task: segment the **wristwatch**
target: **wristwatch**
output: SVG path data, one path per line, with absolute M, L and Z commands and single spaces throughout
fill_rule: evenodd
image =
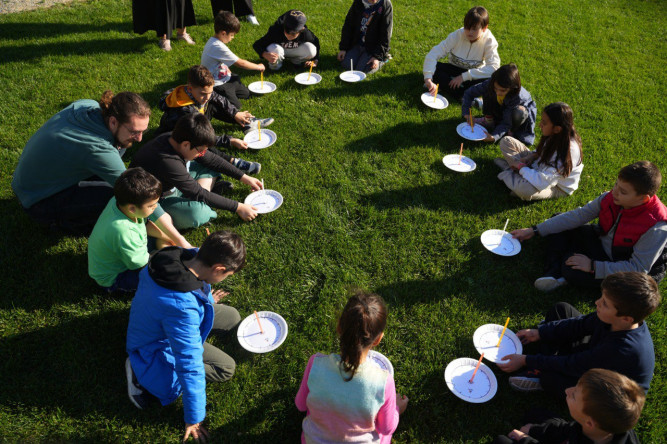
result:
M 537 225 L 534 225 L 531 227 L 533 231 L 534 236 L 535 235 L 539 235 L 539 232 L 537 228 Z

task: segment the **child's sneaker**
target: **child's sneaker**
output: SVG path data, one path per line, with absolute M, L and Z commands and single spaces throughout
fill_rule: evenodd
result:
M 261 128 L 264 128 L 271 125 L 274 121 L 274 119 L 272 118 L 259 119 L 253 117 L 247 125 L 243 127 L 244 134 L 246 134 L 251 131 L 257 129 L 257 122 L 259 121 Z
M 509 384 L 511 388 L 517 391 L 524 392 L 529 392 L 542 391 L 543 389 L 541 385 L 540 380 L 536 373 L 530 372 L 525 372 L 524 374 L 513 376 L 508 379 Z
M 552 291 L 567 284 L 567 281 L 563 278 L 556 278 L 549 276 L 545 276 L 539 278 L 535 280 L 534 284 L 535 288 L 541 291 L 546 292 Z
M 253 175 L 258 174 L 261 170 L 261 164 L 257 162 L 251 162 L 244 160 L 240 158 L 235 158 L 232 163 L 236 167 L 242 171 L 249 175 Z
M 258 26 L 259 24 L 258 20 L 257 20 L 256 16 L 252 15 L 248 15 L 246 18 L 248 22 L 254 25 Z
M 172 48 L 171 47 L 170 40 L 168 39 L 158 39 L 158 44 L 161 49 L 165 51 L 171 51 Z
M 125 362 L 125 366 L 127 382 L 128 395 L 131 402 L 139 409 L 145 409 L 149 404 L 150 398 L 150 394 L 139 384 L 133 371 L 128 357 Z

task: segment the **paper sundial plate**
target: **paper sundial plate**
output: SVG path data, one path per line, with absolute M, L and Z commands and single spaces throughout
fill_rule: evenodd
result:
M 471 159 L 465 156 L 460 156 L 457 154 L 450 154 L 443 157 L 443 164 L 448 168 L 454 171 L 459 172 L 470 172 L 476 169 L 476 163 Z
M 474 124 L 474 130 L 471 130 L 470 126 L 467 122 L 463 122 L 458 125 L 456 129 L 457 133 L 462 137 L 468 140 L 477 141 L 483 140 L 486 136 L 485 130 L 483 126 L 478 124 Z
M 255 353 L 265 353 L 276 349 L 283 343 L 287 336 L 288 332 L 288 327 L 286 322 L 283 317 L 276 313 L 268 311 L 260 311 L 257 314 L 261 323 L 262 334 L 257 318 L 254 313 L 245 318 L 239 325 L 237 332 L 237 337 L 241 346 L 248 351 Z
M 302 85 L 313 85 L 319 83 L 322 79 L 321 75 L 314 73 L 310 73 L 310 79 L 308 72 L 304 72 L 299 74 L 295 76 L 295 81 Z
M 446 98 L 439 94 L 435 97 L 429 92 L 426 92 L 421 95 L 421 101 L 426 105 L 431 108 L 436 109 L 445 109 L 449 104 Z
M 262 128 L 261 131 L 261 141 L 260 138 L 260 132 L 256 129 L 250 131 L 245 135 L 243 140 L 248 144 L 248 148 L 255 149 L 263 149 L 268 147 L 272 145 L 277 141 L 277 137 L 276 133 L 271 130 Z
M 497 389 L 497 380 L 491 369 L 481 362 L 472 384 L 469 381 L 473 374 L 478 361 L 470 358 L 459 358 L 449 363 L 444 372 L 444 378 L 447 385 L 454 395 L 465 401 L 472 403 L 483 403 L 490 400 L 495 396 Z
M 269 213 L 279 208 L 283 202 L 283 198 L 281 194 L 274 190 L 258 190 L 248 195 L 244 201 L 245 204 L 253 206 L 257 208 L 257 212 L 261 214 Z
M 357 82 L 364 80 L 366 78 L 366 74 L 364 72 L 355 70 L 353 71 L 346 71 L 342 72 L 339 76 L 340 79 L 346 82 L 354 83 Z
M 474 332 L 473 339 L 473 343 L 479 354 L 484 353 L 484 358 L 495 363 L 508 363 L 500 358 L 510 354 L 522 354 L 523 349 L 521 342 L 514 332 L 509 329 L 506 329 L 499 347 L 497 345 L 504 326 L 496 324 L 486 324 L 481 326 Z
M 521 251 L 521 243 L 509 233 L 502 230 L 492 229 L 493 230 L 488 230 L 482 233 L 480 240 L 486 249 L 496 254 L 503 256 L 513 256 L 517 254 Z
M 394 370 L 393 366 L 387 357 L 380 353 L 374 350 L 370 350 L 368 356 L 374 364 L 381 368 L 381 369 L 386 370 L 392 375 L 394 375 Z
M 275 84 L 271 82 L 265 81 L 263 82 L 263 86 L 261 80 L 248 84 L 248 88 L 251 92 L 259 94 L 264 94 L 274 92 L 277 88 Z

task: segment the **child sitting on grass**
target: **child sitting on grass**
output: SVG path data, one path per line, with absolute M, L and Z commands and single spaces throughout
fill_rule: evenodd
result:
M 289 60 L 294 66 L 316 66 L 320 48 L 319 40 L 306 25 L 306 16 L 301 10 L 289 10 L 280 16 L 268 30 L 266 34 L 255 42 L 253 46 L 258 55 L 268 61 L 270 69 L 279 70 L 282 66 L 285 59 Z
M 489 17 L 487 10 L 479 5 L 469 10 L 463 20 L 464 27 L 449 34 L 447 38 L 431 49 L 424 59 L 423 68 L 424 84 L 431 94 L 435 94 L 437 83 L 441 92 L 447 92 L 459 100 L 466 89 L 489 78 L 500 66 L 500 58 L 497 51 L 498 43 L 488 27 Z M 442 63 L 437 60 L 448 57 L 448 63 Z
M 391 0 L 354 0 L 348 12 L 342 29 L 337 58 L 340 62 L 343 70 L 349 70 L 352 62 L 354 70 L 362 71 L 368 74 L 372 74 L 378 71 L 391 57 L 389 53 L 393 26 L 393 9 Z
M 128 397 L 137 408 L 145 409 L 156 397 L 162 405 L 172 404 L 182 394 L 185 429 L 183 443 L 191 436 L 198 442 L 207 442 L 208 433 L 202 424 L 206 416 L 206 387 L 208 383 L 227 381 L 234 375 L 236 364 L 232 357 L 206 341 L 211 332 L 223 336 L 233 335 L 241 319 L 237 309 L 219 303 L 227 293 L 221 290 L 212 291 L 211 285 L 221 282 L 241 270 L 246 263 L 246 248 L 242 239 L 233 232 L 222 231 L 209 234 L 199 249 L 185 249 L 178 247 L 167 247 L 156 253 L 141 273 L 139 285 L 131 306 L 127 331 L 126 350 L 129 355 L 125 363 Z
M 149 258 L 147 243 L 148 234 L 159 239 L 158 248 L 169 242 L 154 225 L 146 225 L 145 219 L 153 213 L 158 206 L 158 201 L 162 192 L 162 186 L 154 176 L 140 168 L 131 168 L 121 173 L 114 186 L 114 196 L 109 201 L 95 225 L 88 242 L 88 273 L 98 284 L 109 292 L 119 291 L 132 292 L 136 290 L 141 269 L 145 266 Z
M 245 174 L 220 156 L 214 154 L 207 149 L 215 143 L 216 138 L 210 122 L 203 114 L 191 113 L 183 116 L 177 123 L 173 132 L 160 135 L 143 146 L 135 155 L 130 166 L 140 166 L 156 176 L 162 184 L 163 193 L 160 202 L 163 209 L 170 214 L 176 227 L 183 228 L 192 228 L 200 226 L 216 218 L 217 214 L 211 207 L 235 212 L 245 221 L 253 220 L 257 215 L 256 208 L 224 197 L 217 193 L 223 190 L 218 185 L 226 183 L 219 180 L 220 173 L 238 180 L 258 191 L 262 186 L 260 181 Z
M 209 120 L 216 119 L 241 125 L 246 132 L 257 127 L 257 120 L 253 115 L 246 111 L 241 112 L 213 90 L 214 80 L 209 70 L 202 65 L 195 65 L 188 70 L 188 84 L 180 86 L 165 92 L 159 106 L 164 112 L 156 134 L 172 131 L 181 116 L 191 113 L 200 113 L 206 116 Z M 215 154 L 221 154 L 224 159 L 248 174 L 258 174 L 261 168 L 260 163 L 247 161 L 240 158 L 234 158 L 227 154 L 220 153 L 216 150 L 210 150 Z M 215 146 L 233 147 L 240 149 L 248 149 L 247 143 L 240 139 L 223 135 L 216 137 Z M 259 120 L 262 127 L 267 126 L 274 122 L 272 118 Z
M 226 98 L 237 109 L 241 108 L 240 98 L 244 100 L 250 98 L 250 91 L 241 81 L 240 76 L 231 73 L 231 67 L 233 66 L 247 70 L 253 70 L 263 72 L 266 67 L 262 64 L 252 63 L 235 55 L 227 46 L 240 30 L 240 24 L 238 18 L 232 13 L 228 11 L 221 11 L 215 15 L 214 24 L 214 36 L 210 38 L 205 45 L 201 57 L 201 65 L 205 66 L 213 75 L 215 92 Z
M 606 192 L 584 206 L 555 216 L 535 226 L 512 231 L 512 236 L 520 241 L 530 239 L 536 234 L 548 237 L 547 257 L 544 275 L 533 283 L 538 290 L 550 291 L 568 283 L 582 286 L 597 287 L 606 276 L 621 271 L 635 271 L 647 273 L 659 282 L 664 276 L 667 265 L 667 209 L 655 194 L 660 187 L 661 173 L 655 165 L 647 161 L 640 161 L 622 168 L 611 192 Z M 587 224 L 595 218 L 599 218 L 599 225 Z
M 596 302 L 596 312 L 584 316 L 567 303 L 558 303 L 546 314 L 544 322 L 535 329 L 525 329 L 518 332 L 517 336 L 523 344 L 541 341 L 541 354 L 532 355 L 512 354 L 501 358 L 510 362 L 497 364 L 501 370 L 510 373 L 526 367 L 527 372 L 509 378 L 510 387 L 520 391 L 534 391 L 542 389 L 560 397 L 566 388 L 574 385 L 584 372 L 592 368 L 602 368 L 616 371 L 634 380 L 647 391 L 653 376 L 655 357 L 652 339 L 645 319 L 658 308 L 661 298 L 657 283 L 648 275 L 636 272 L 620 272 L 607 277 L 602 283 L 602 295 Z
M 497 142 L 507 134 L 527 145 L 532 145 L 535 137 L 534 128 L 536 117 L 537 108 L 529 92 L 522 87 L 518 69 L 515 64 L 511 63 L 502 66 L 492 74 L 490 79 L 469 88 L 465 91 L 462 106 L 462 115 L 467 121 L 471 112 L 472 100 L 482 95 L 482 110 L 484 117 L 475 119 L 475 124 L 480 124 L 489 131 L 483 141 L 490 142 Z
M 514 195 L 525 201 L 555 198 L 570 195 L 578 188 L 580 176 L 583 169 L 582 158 L 581 139 L 574 126 L 572 109 L 563 102 L 548 104 L 542 112 L 540 127 L 542 135 L 536 150 L 532 151 L 521 142 L 512 136 L 506 136 L 500 140 L 499 146 L 504 158 L 496 158 L 493 162 L 503 170 L 497 177 L 504 182 Z
M 493 444 L 512 444 L 516 442 L 520 444 L 602 443 L 621 444 L 636 444 L 640 442 L 633 428 L 638 421 L 645 402 L 645 395 L 637 383 L 619 373 L 602 369 L 591 369 L 582 375 L 576 386 L 566 389 L 566 399 L 569 412 L 574 421 L 569 422 L 545 412 L 530 412 L 525 418 L 527 422 L 521 429 L 510 432 L 507 437 L 498 435 Z
M 303 423 L 302 443 L 359 442 L 370 442 L 389 443 L 399 421 L 399 415 L 407 408 L 408 398 L 404 396 L 397 398 L 393 376 L 372 362 L 368 355 L 371 349 L 379 344 L 382 339 L 387 317 L 386 306 L 382 298 L 374 294 L 359 293 L 349 299 L 339 319 L 337 329 L 340 340 L 341 354 L 317 354 L 310 356 L 295 402 L 299 411 L 308 411 Z

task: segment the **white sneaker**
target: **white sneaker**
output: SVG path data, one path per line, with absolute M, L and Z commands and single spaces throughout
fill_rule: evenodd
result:
M 253 25 L 259 25 L 259 23 L 256 17 L 257 16 L 252 15 L 248 15 L 246 18 L 247 21 Z
M 558 279 L 548 276 L 544 276 L 546 277 L 541 277 L 535 280 L 534 284 L 535 288 L 541 291 L 546 292 L 552 291 L 567 284 L 567 281 L 563 278 L 558 278 Z

